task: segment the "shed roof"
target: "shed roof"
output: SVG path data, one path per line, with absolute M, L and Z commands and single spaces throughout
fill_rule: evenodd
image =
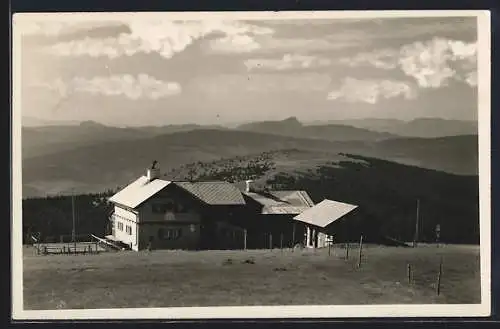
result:
M 340 202 L 326 199 L 321 202 L 294 217 L 294 221 L 295 220 L 303 222 L 323 228 L 346 215 L 358 207 L 358 206 Z
M 145 176 L 141 176 L 133 182 L 117 193 L 110 198 L 109 201 L 119 204 L 123 205 L 130 208 L 135 208 L 148 199 L 157 193 L 172 182 L 166 180 L 156 179 L 151 181 Z
M 244 205 L 246 204 L 240 191 L 232 184 L 224 181 L 216 181 L 214 182 L 174 182 L 174 184 L 185 190 L 207 204 L 212 205 Z

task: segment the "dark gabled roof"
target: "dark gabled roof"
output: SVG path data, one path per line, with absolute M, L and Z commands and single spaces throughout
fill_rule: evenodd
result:
M 212 182 L 173 182 L 173 184 L 183 189 L 205 203 L 211 205 L 246 205 L 245 201 L 240 191 L 235 186 L 230 183 L 222 181 L 216 181 Z

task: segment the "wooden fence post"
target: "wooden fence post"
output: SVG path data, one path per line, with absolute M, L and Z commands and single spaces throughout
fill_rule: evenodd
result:
M 294 221 L 292 228 L 292 240 L 291 244 L 292 252 L 294 252 L 295 246 L 295 240 L 296 228 L 296 224 Z
M 363 239 L 363 235 L 360 236 L 359 252 L 358 267 L 361 267 L 362 257 L 362 251 Z
M 440 295 L 441 283 L 442 273 L 443 261 L 442 257 L 440 258 L 439 271 L 437 279 L 436 291 L 438 296 Z
M 349 243 L 347 243 L 346 246 L 346 260 L 350 259 L 349 258 Z
M 280 236 L 280 248 L 282 252 L 283 250 L 283 233 L 281 233 Z
M 331 247 L 332 243 L 330 242 L 329 241 L 328 250 L 328 254 L 330 257 L 331 253 Z
M 411 284 L 411 280 L 412 274 L 411 264 L 409 262 L 407 265 L 407 272 L 408 280 L 408 284 Z
M 273 249 L 272 240 L 272 233 L 269 233 L 269 249 L 271 250 Z
M 247 250 L 247 229 L 244 229 L 244 250 Z

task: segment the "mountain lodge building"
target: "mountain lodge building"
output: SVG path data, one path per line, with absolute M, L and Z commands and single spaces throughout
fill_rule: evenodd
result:
M 111 231 L 106 239 L 123 244 L 136 251 L 147 249 L 187 249 L 191 250 L 210 249 L 242 249 L 246 247 L 252 249 L 275 247 L 292 247 L 299 243 L 309 247 L 323 247 L 327 245 L 329 232 L 322 223 L 326 221 L 330 223 L 346 215 L 357 207 L 328 200 L 315 205 L 306 191 L 276 191 L 256 192 L 250 190 L 250 181 L 246 181 L 246 188 L 243 192 L 230 182 L 220 181 L 195 182 L 185 181 L 169 181 L 160 178 L 160 171 L 155 161 L 147 172 L 114 195 L 109 200 L 114 206 L 114 211 L 110 217 Z

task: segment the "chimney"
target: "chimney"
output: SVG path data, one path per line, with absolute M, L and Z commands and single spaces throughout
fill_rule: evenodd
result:
M 147 169 L 147 177 L 148 181 L 151 181 L 160 177 L 160 170 L 158 166 L 158 162 L 155 160 L 154 160 L 150 168 Z
M 247 180 L 245 181 L 246 185 L 245 192 L 248 192 L 246 193 L 250 192 L 251 183 L 254 181 L 250 180 Z

